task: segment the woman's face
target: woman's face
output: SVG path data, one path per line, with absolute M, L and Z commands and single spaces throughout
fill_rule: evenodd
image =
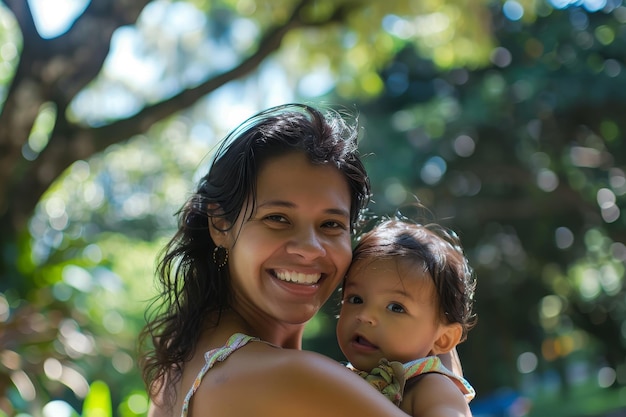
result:
M 344 276 L 351 259 L 350 212 L 351 199 L 347 182 L 343 175 L 335 167 L 310 164 L 303 153 L 291 153 L 268 160 L 260 169 L 257 182 L 257 196 L 254 213 L 244 209 L 236 224 L 227 235 L 225 245 L 230 250 L 229 269 L 234 297 L 233 307 L 250 322 L 261 321 L 273 326 L 277 323 L 284 325 L 302 324 L 312 318 L 330 296 Z

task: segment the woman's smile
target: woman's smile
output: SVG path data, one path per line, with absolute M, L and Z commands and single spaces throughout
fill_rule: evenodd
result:
M 323 274 L 317 273 L 312 274 L 286 270 L 273 270 L 273 275 L 277 278 L 282 281 L 298 284 L 307 285 L 312 285 L 317 284 Z

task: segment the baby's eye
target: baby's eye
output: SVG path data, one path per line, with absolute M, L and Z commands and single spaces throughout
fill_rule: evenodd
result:
M 362 304 L 363 301 L 360 296 L 354 295 L 346 298 L 346 301 L 350 304 Z
M 387 309 L 393 312 L 398 313 L 404 313 L 405 311 L 404 307 L 401 305 L 397 303 L 390 303 L 387 307 Z

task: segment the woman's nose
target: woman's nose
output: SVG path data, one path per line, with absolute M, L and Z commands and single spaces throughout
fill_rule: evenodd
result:
M 314 259 L 326 255 L 326 250 L 320 237 L 314 228 L 304 228 L 293 236 L 287 247 L 287 253 L 297 254 L 307 259 Z

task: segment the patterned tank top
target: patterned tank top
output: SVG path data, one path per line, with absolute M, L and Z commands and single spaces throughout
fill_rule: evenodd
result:
M 400 405 L 404 393 L 405 385 L 410 379 L 415 378 L 428 373 L 439 373 L 451 379 L 463 394 L 468 403 L 475 397 L 475 391 L 468 381 L 462 377 L 455 374 L 444 366 L 439 357 L 435 356 L 430 356 L 418 359 L 405 363 L 381 359 L 376 367 L 369 372 L 356 369 L 350 363 L 346 364 L 348 368 L 354 371 L 395 404 Z
M 205 375 L 217 362 L 221 362 L 225 360 L 233 353 L 250 342 L 261 342 L 276 347 L 278 347 L 268 342 L 266 342 L 258 338 L 239 333 L 235 333 L 229 338 L 225 346 L 208 351 L 204 354 L 205 360 L 205 364 L 199 372 L 192 386 L 185 397 L 182 408 L 181 417 L 187 417 L 190 402 L 192 397 L 197 390 Z

